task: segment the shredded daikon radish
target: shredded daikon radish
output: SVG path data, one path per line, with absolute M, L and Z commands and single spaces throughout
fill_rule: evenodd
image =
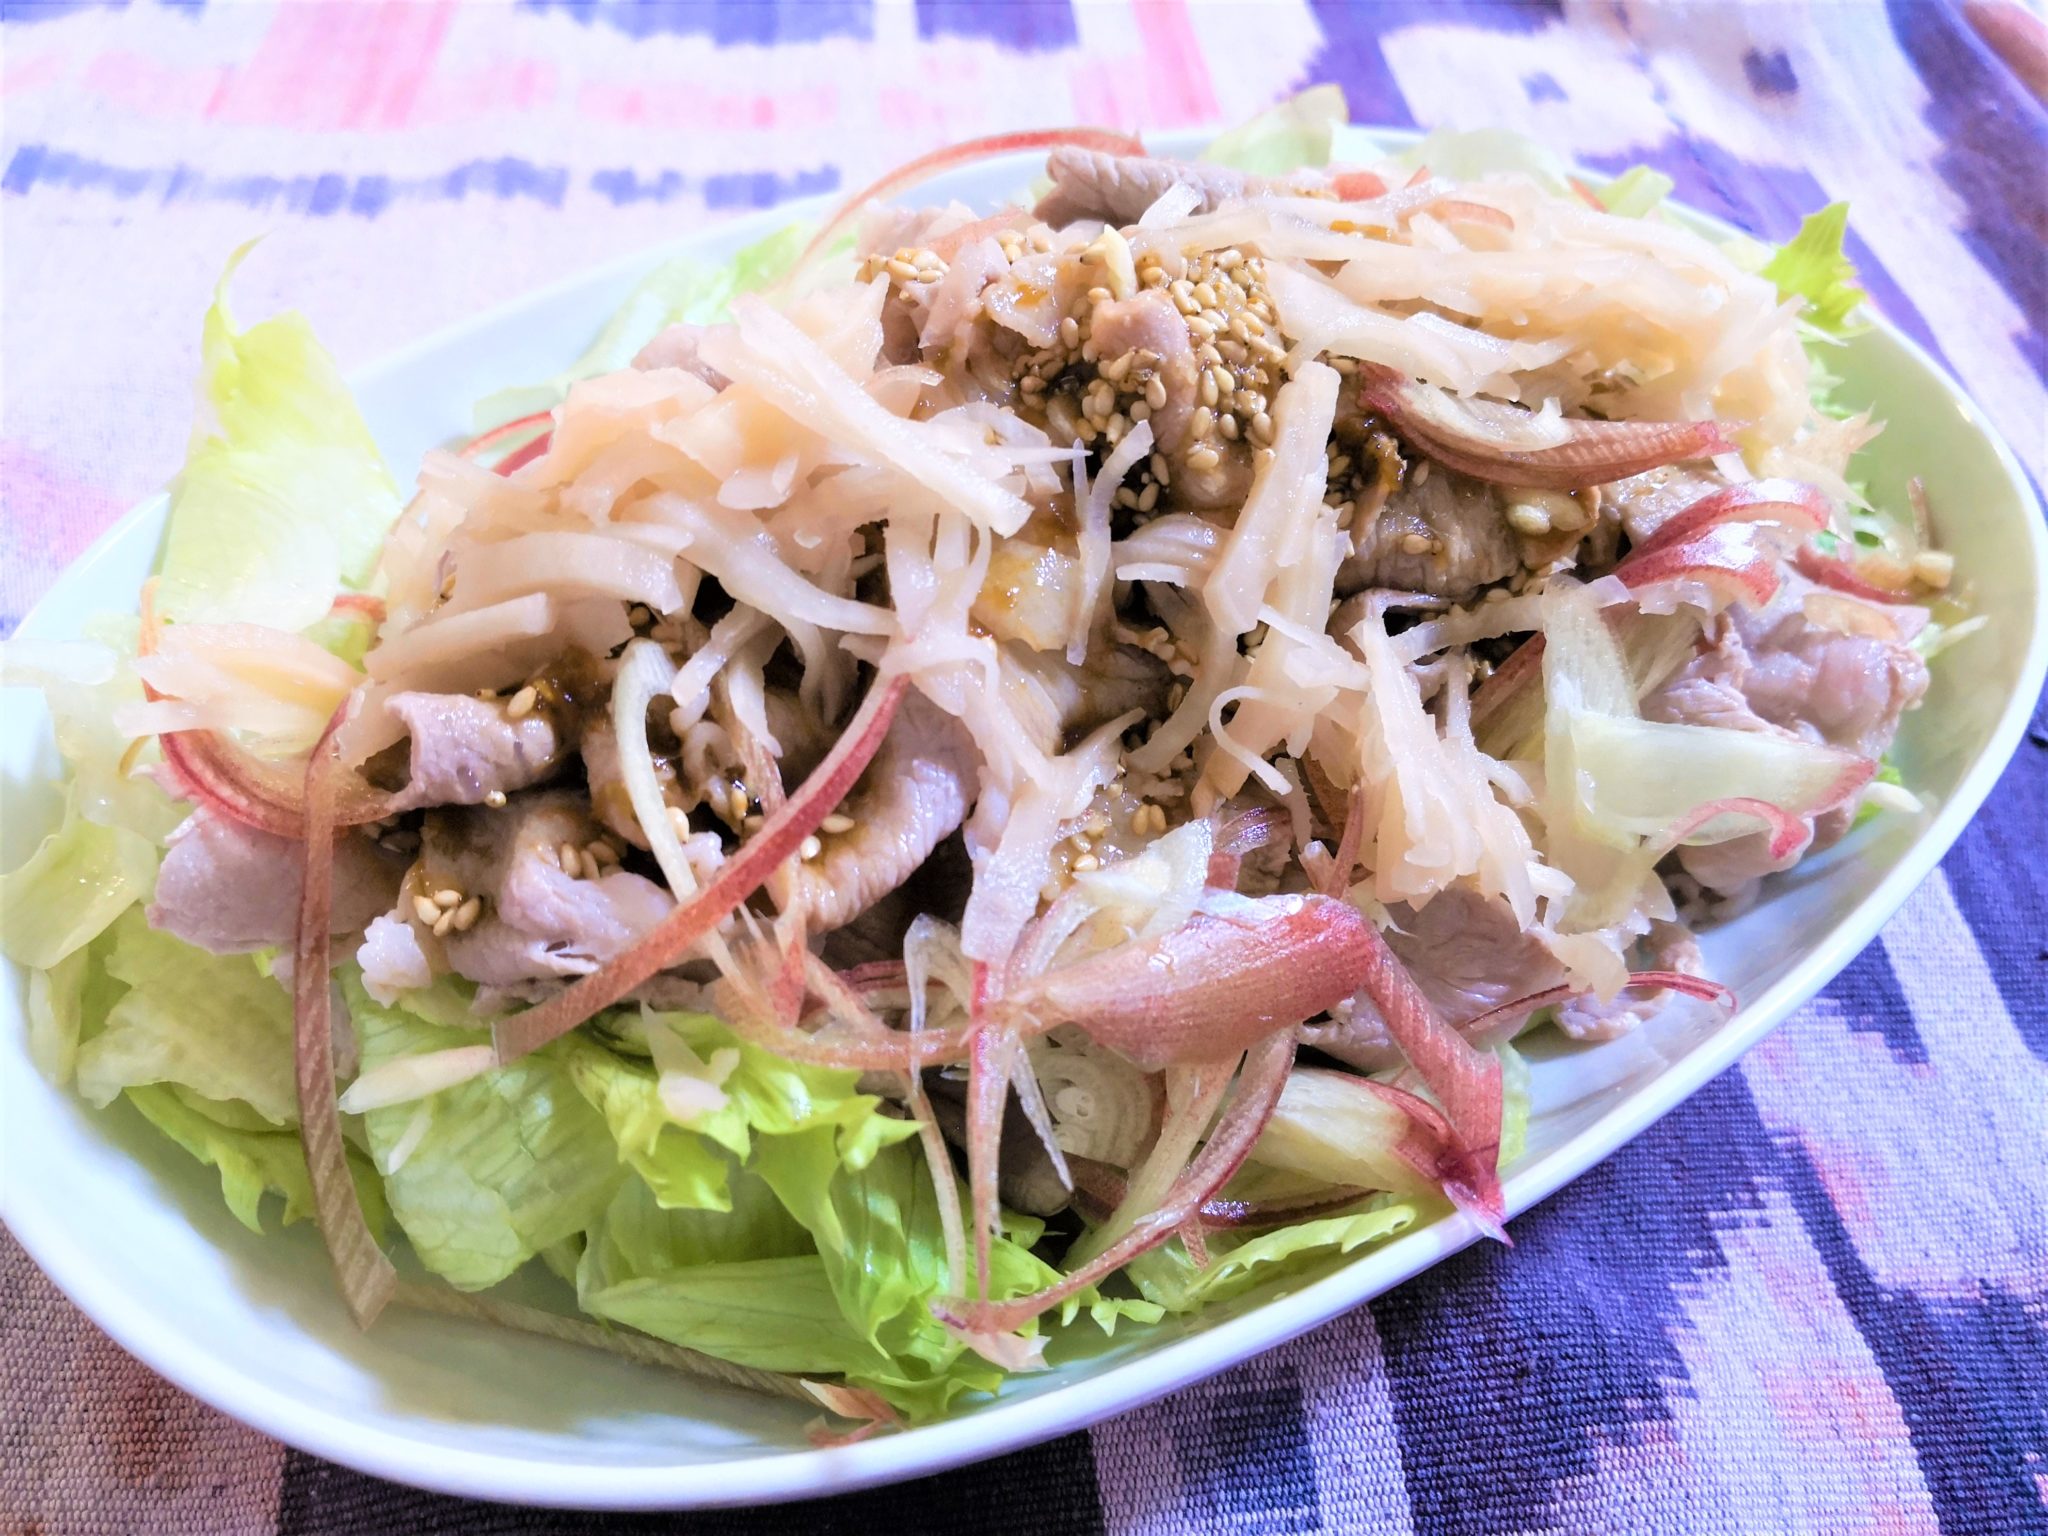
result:
M 1111 551 L 1110 499 L 1131 469 L 1149 455 L 1154 438 L 1149 420 L 1134 426 L 1108 456 L 1085 498 L 1079 538 L 1081 578 L 1078 626 L 1067 650 L 1068 660 L 1078 665 L 1086 656 L 1092 634 L 1107 626 L 1106 602 Z

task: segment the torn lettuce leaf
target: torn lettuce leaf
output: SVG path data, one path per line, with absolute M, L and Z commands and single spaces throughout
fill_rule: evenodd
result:
M 394 1215 L 424 1266 L 462 1290 L 479 1290 L 504 1279 L 542 1249 L 590 1228 L 605 1210 L 625 1174 L 605 1119 L 580 1094 L 558 1051 L 551 1047 L 426 1098 L 367 1111 L 361 1122 Z M 438 1026 L 399 1006 L 384 1007 L 369 996 L 352 964 L 338 974 L 356 1029 L 365 1071 L 396 1059 L 485 1041 L 483 1031 Z M 396 1149 L 423 1102 L 428 1124 L 398 1168 L 392 1169 Z
M 1606 211 L 1620 216 L 1642 218 L 1659 207 L 1675 186 L 1670 177 L 1646 165 L 1635 165 L 1592 191 Z
M 224 1200 L 238 1220 L 252 1231 L 262 1233 L 261 1206 L 264 1195 L 275 1192 L 283 1201 L 281 1220 L 286 1226 L 312 1214 L 314 1203 L 302 1145 L 297 1131 L 253 1128 L 233 1104 L 212 1104 L 198 1096 L 160 1085 L 128 1088 L 123 1095 L 152 1125 L 201 1162 L 218 1170 Z M 381 1234 L 390 1222 L 380 1180 L 359 1153 L 350 1147 L 347 1162 L 372 1233 Z
M 173 484 L 156 603 L 165 620 L 196 622 L 250 622 L 296 633 L 324 619 L 339 589 L 367 585 L 400 505 L 396 486 L 333 359 L 300 313 L 285 312 L 238 332 L 227 309 L 227 285 L 251 247 L 246 244 L 231 257 L 204 320 L 200 389 L 203 411 L 183 469 Z
M 624 1058 L 585 1040 L 576 1038 L 563 1058 L 581 1092 L 605 1117 L 626 1162 L 647 1181 L 664 1207 L 728 1210 L 727 1171 L 734 1159 L 745 1161 L 758 1134 L 790 1134 L 819 1127 L 834 1128 L 838 1154 L 850 1167 L 864 1167 L 880 1147 L 915 1136 L 915 1124 L 881 1114 L 881 1100 L 856 1092 L 857 1073 L 801 1065 L 740 1040 L 717 1019 L 704 1014 L 662 1014 L 637 1025 L 643 1030 L 665 1030 L 699 1060 L 737 1056 L 737 1062 L 705 1096 L 705 1105 L 681 1122 L 662 1099 L 660 1079 L 653 1064 Z
M 729 318 L 729 302 L 738 295 L 760 291 L 781 280 L 792 268 L 813 234 L 809 224 L 791 224 L 745 247 L 721 264 L 693 254 L 673 258 L 648 275 L 609 319 L 592 345 L 563 371 L 542 383 L 501 390 L 478 401 L 473 412 L 479 433 L 528 415 L 554 408 L 577 381 L 629 367 L 642 348 L 665 328 L 676 323 L 716 324 Z
M 293 1063 L 293 1011 L 291 995 L 275 980 L 264 976 L 246 955 L 215 956 L 151 928 L 138 908 L 122 914 L 106 959 L 107 974 L 129 988 L 107 1014 L 104 1027 L 79 1047 L 76 1068 L 79 1093 L 102 1108 L 124 1089 L 156 1084 L 176 1084 L 212 1100 L 239 1101 L 272 1126 L 291 1126 L 298 1120 Z
M 1229 1233 L 1209 1234 L 1209 1264 L 1198 1268 L 1177 1238 L 1132 1262 L 1126 1271 L 1143 1296 L 1168 1313 L 1183 1314 L 1209 1303 L 1229 1300 L 1270 1281 L 1311 1277 L 1335 1259 L 1362 1246 L 1392 1237 L 1416 1222 L 1420 1208 L 1393 1195 L 1377 1195 L 1348 1213 L 1294 1224 L 1242 1238 Z
M 1340 86 L 1325 83 L 1299 93 L 1217 137 L 1198 156 L 1202 161 L 1264 176 L 1277 176 L 1298 169 L 1330 164 L 1334 129 L 1349 123 L 1348 107 Z
M 80 812 L 80 792 L 75 784 L 68 789 L 63 822 L 20 867 L 0 877 L 0 949 L 18 965 L 46 970 L 92 941 L 153 889 L 159 855 L 152 842 L 123 828 L 90 821 Z
M 1439 128 L 1414 145 L 1389 157 L 1392 163 L 1414 170 L 1428 169 L 1433 175 L 1457 181 L 1481 179 L 1492 174 L 1525 174 L 1553 193 L 1573 197 L 1570 166 L 1562 157 L 1536 141 L 1506 128 L 1490 128 L 1462 131 Z
M 1855 264 L 1844 252 L 1849 204 L 1838 201 L 1805 218 L 1798 233 L 1764 264 L 1760 274 L 1775 283 L 1783 300 L 1802 299 L 1801 321 L 1827 336 L 1837 339 L 1856 334 L 1867 327 L 1855 315 L 1868 296 L 1859 284 Z

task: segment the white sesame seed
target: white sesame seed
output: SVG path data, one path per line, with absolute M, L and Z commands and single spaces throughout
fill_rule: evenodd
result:
M 1201 387 L 1201 399 L 1204 406 L 1215 407 L 1219 402 L 1221 393 L 1216 371 L 1204 372 Z
M 813 834 L 804 838 L 799 848 L 799 856 L 806 861 L 815 860 L 821 854 L 823 845 L 819 838 Z
M 1540 537 L 1552 531 L 1552 521 L 1549 512 L 1541 506 L 1529 503 L 1516 503 L 1507 510 L 1507 521 L 1519 533 L 1533 537 Z
M 572 842 L 564 841 L 556 847 L 556 856 L 562 870 L 572 878 L 577 878 L 581 870 L 581 853 Z
M 1204 446 L 1191 451 L 1187 457 L 1188 467 L 1200 471 L 1213 470 L 1220 462 L 1221 456 L 1215 449 Z
M 1431 462 L 1425 459 L 1417 463 L 1411 475 L 1411 484 L 1418 488 L 1427 482 L 1431 471 Z
M 504 791 L 495 789 L 486 793 L 483 802 L 487 807 L 495 809 L 502 808 L 507 804 L 507 797 Z
M 432 899 L 435 907 L 445 910 L 459 906 L 464 898 L 461 892 L 452 888 L 443 888 L 434 893 Z
M 1191 436 L 1198 442 L 1209 436 L 1214 427 L 1216 418 L 1212 401 L 1194 410 L 1190 425 Z
M 1078 323 L 1071 315 L 1060 321 L 1059 332 L 1061 341 L 1070 348 L 1078 346 L 1080 341 L 1080 328 Z
M 680 806 L 667 806 L 667 818 L 678 837 L 686 837 L 692 834 L 687 814 Z
M 1101 860 L 1094 853 L 1084 853 L 1073 860 L 1071 867 L 1076 874 L 1094 871 L 1101 867 Z
M 432 932 L 437 937 L 445 937 L 454 926 L 456 920 L 454 910 L 441 912 L 432 926 Z
M 415 915 L 421 923 L 431 926 L 440 917 L 440 910 L 429 897 L 421 895 L 414 898 L 413 905 Z
M 830 835 L 839 835 L 852 831 L 857 824 L 853 818 L 842 813 L 835 812 L 826 816 L 820 824 L 821 830 Z
M 537 689 L 532 685 L 525 685 L 515 693 L 507 706 L 507 714 L 510 719 L 516 720 L 521 719 L 532 712 L 538 701 Z
M 481 897 L 471 895 L 454 913 L 454 927 L 459 931 L 467 931 L 475 925 L 481 915 Z
M 1419 533 L 1412 532 L 1403 536 L 1402 548 L 1405 553 L 1412 555 L 1419 555 L 1429 552 L 1431 541 L 1427 536 Z
M 1218 420 L 1218 426 L 1221 434 L 1226 440 L 1237 441 L 1240 435 L 1240 421 L 1235 413 L 1225 413 Z
M 1145 384 L 1145 401 L 1152 410 L 1164 409 L 1167 399 L 1167 389 L 1163 379 L 1155 376 Z

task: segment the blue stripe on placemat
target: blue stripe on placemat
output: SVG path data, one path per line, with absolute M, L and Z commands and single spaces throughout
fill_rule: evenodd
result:
M 1684 1322 L 1680 1291 L 1728 1264 L 1715 1233 L 1728 1225 L 1757 1219 L 1759 1187 L 1776 1159 L 1741 1076 L 1728 1072 L 1621 1151 L 1512 1224 L 1513 1250 L 1484 1242 L 1372 1303 L 1388 1369 L 1416 1530 L 1422 1536 L 1484 1536 L 1556 1526 L 1555 1495 L 1568 1481 L 1598 1476 L 1601 1451 L 1639 1437 L 1645 1424 L 1671 1418 L 1668 1394 L 1683 1390 L 1686 1368 L 1671 1334 Z
M 1079 40 L 1076 19 L 1070 0 L 1013 0 L 1003 5 L 990 5 L 978 0 L 916 0 L 916 14 L 919 37 L 926 40 L 943 36 L 986 40 L 1013 52 L 1032 53 L 1075 47 Z
M 187 202 L 234 203 L 261 211 L 324 217 L 339 212 L 374 220 L 396 202 L 460 202 L 474 195 L 561 208 L 577 177 L 567 166 L 538 164 L 515 155 L 469 161 L 440 173 L 404 177 L 373 173 L 312 172 L 283 176 L 260 173 L 214 176 L 187 164 L 123 166 L 42 143 L 19 145 L 0 176 L 0 192 L 23 196 L 42 188 L 106 194 L 125 201 L 152 196 L 164 205 Z M 823 164 L 794 172 L 734 171 L 700 176 L 669 168 L 606 167 L 587 174 L 587 186 L 617 207 L 645 202 L 664 203 L 699 197 L 712 209 L 761 208 L 836 189 L 842 182 L 838 166 Z
M 2048 1325 L 2036 1297 L 2029 1305 L 1993 1288 L 1980 1298 L 1937 1299 L 1883 1287 L 1865 1264 L 1806 1151 L 1795 1146 L 1783 1149 L 1781 1176 L 1835 1285 L 1898 1402 L 1945 1536 L 2038 1536 L 2047 1527 L 2038 1476 L 2048 1475 L 2048 1409 L 2039 1390 L 2048 1377 Z
M 1078 1433 L 976 1467 L 899 1485 L 788 1505 L 682 1514 L 586 1514 L 483 1504 L 421 1492 L 350 1471 L 302 1453 L 288 1451 L 282 1477 L 276 1536 L 645 1536 L 787 1536 L 1037 1536 L 1099 1536 L 1103 1520 L 1088 1437 Z

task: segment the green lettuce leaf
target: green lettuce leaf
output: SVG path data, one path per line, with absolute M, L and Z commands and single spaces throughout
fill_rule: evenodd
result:
M 474 413 L 479 432 L 556 406 L 576 381 L 626 368 L 641 349 L 667 326 L 682 322 L 713 325 L 727 319 L 732 298 L 767 288 L 789 272 L 812 236 L 811 226 L 794 223 L 746 247 L 722 264 L 691 254 L 669 260 L 643 280 L 610 319 L 585 353 L 560 373 L 542 383 L 499 391 L 478 402 Z
M 173 486 L 157 598 L 158 612 L 169 619 L 197 622 L 245 621 L 297 632 L 324 618 L 341 586 L 362 587 L 371 577 L 386 533 L 400 510 L 397 490 L 340 372 L 302 315 L 290 311 L 238 332 L 227 310 L 226 287 L 249 245 L 231 257 L 206 316 L 202 336 L 201 397 L 213 420 L 196 428 L 185 466 Z
M 239 1101 L 274 1127 L 296 1124 L 297 1106 L 293 1062 L 293 1009 L 291 997 L 277 981 L 263 976 L 248 956 L 214 956 L 149 927 L 140 910 L 129 910 L 117 924 L 105 966 L 109 975 L 129 988 L 107 1015 L 105 1027 L 79 1047 L 77 1062 L 78 1088 L 87 1101 L 104 1107 L 122 1090 L 151 1084 L 178 1084 L 212 1100 Z
M 881 1114 L 881 1100 L 857 1091 L 857 1073 L 801 1065 L 741 1040 L 712 1015 L 679 1013 L 653 1016 L 645 1027 L 670 1029 L 702 1061 L 722 1052 L 737 1053 L 737 1063 L 721 1084 L 724 1105 L 679 1126 L 662 1104 L 655 1069 L 650 1062 L 625 1058 L 578 1036 L 564 1042 L 563 1060 L 586 1099 L 603 1114 L 624 1160 L 651 1186 L 663 1206 L 712 1210 L 728 1209 L 727 1173 L 733 1162 L 747 1159 L 757 1135 L 787 1135 L 822 1127 L 834 1130 L 837 1159 L 852 1168 L 864 1167 L 881 1147 L 916 1136 L 914 1124 Z
M 711 1355 L 755 1368 L 811 1374 L 842 1372 L 863 1379 L 890 1375 L 890 1359 L 862 1340 L 844 1318 L 824 1260 L 814 1255 L 728 1262 L 691 1267 L 580 1294 L 585 1311 Z
M 108 973 L 106 962 L 115 942 L 112 931 L 77 949 L 46 970 L 29 970 L 27 992 L 28 1042 L 31 1058 L 48 1079 L 61 1086 L 71 1080 L 81 1042 L 98 1034 L 126 987 Z
M 1644 217 L 1661 205 L 1675 186 L 1671 178 L 1645 165 L 1636 165 L 1595 189 L 1594 194 L 1608 212 L 1627 217 Z
M 363 1129 L 396 1219 L 423 1265 L 461 1289 L 483 1289 L 504 1279 L 543 1249 L 585 1230 L 598 1220 L 625 1176 L 606 1120 L 582 1096 L 555 1046 L 425 1098 L 369 1111 L 362 1116 Z M 363 988 L 358 970 L 348 965 L 339 976 L 357 1032 L 365 1071 L 406 1056 L 485 1042 L 485 1032 L 433 1024 L 402 1007 L 379 1005 Z M 395 1170 L 395 1151 L 421 1112 L 428 1116 L 426 1130 Z
M 1526 1148 L 1528 1124 L 1532 1105 L 1530 1072 L 1526 1059 L 1509 1045 L 1504 1043 L 1495 1048 L 1502 1063 L 1503 1106 L 1501 1143 L 1496 1166 L 1504 1171 L 1521 1158 Z
M 1210 1263 L 1198 1269 L 1177 1238 L 1133 1262 L 1127 1272 L 1144 1296 L 1169 1313 L 1184 1313 L 1210 1303 L 1230 1300 L 1262 1284 L 1310 1277 L 1338 1257 L 1401 1232 L 1416 1221 L 1419 1207 L 1390 1195 L 1381 1195 L 1349 1213 L 1286 1226 L 1239 1241 L 1226 1233 L 1209 1236 Z
M 732 1208 L 722 1211 L 664 1209 L 640 1180 L 627 1179 L 587 1241 L 577 1273 L 579 1302 L 587 1312 L 711 1354 L 758 1368 L 806 1372 L 889 1372 L 889 1358 L 859 1337 L 842 1314 L 836 1292 L 808 1232 L 790 1216 L 764 1181 L 732 1164 L 729 1168 Z
M 252 1231 L 263 1232 L 260 1211 L 263 1195 L 274 1192 L 283 1199 L 282 1221 L 286 1226 L 311 1214 L 315 1208 L 302 1146 L 298 1133 L 249 1126 L 249 1116 L 232 1104 L 219 1104 L 162 1085 L 126 1089 L 125 1098 L 156 1128 L 204 1164 L 218 1169 L 224 1198 L 236 1218 Z M 381 1235 L 390 1220 L 380 1181 L 361 1155 L 350 1147 L 347 1160 L 371 1231 Z
M 1848 204 L 1838 201 L 1805 218 L 1797 235 L 1778 250 L 1762 268 L 1762 275 L 1776 284 L 1782 300 L 1803 299 L 1802 321 L 1825 334 L 1837 338 L 1853 335 L 1867 327 L 1854 316 L 1867 297 L 1859 285 L 1854 264 L 1842 249 L 1847 230 Z
M 0 878 L 0 948 L 20 966 L 48 969 L 96 938 L 152 889 L 159 857 L 154 844 L 130 831 L 88 820 L 80 813 L 80 793 L 75 785 L 67 791 L 66 810 L 58 830 L 47 836 L 25 863 Z
M 1504 128 L 1485 128 L 1468 131 L 1437 129 L 1414 145 L 1390 157 L 1394 163 L 1412 170 L 1426 168 L 1434 175 L 1453 180 L 1474 180 L 1497 174 L 1517 173 L 1529 176 L 1548 189 L 1561 195 L 1573 195 L 1569 164 L 1548 147 L 1524 135 Z
M 696 1121 L 695 1130 L 743 1160 L 748 1157 L 754 1135 L 788 1136 L 816 1129 L 830 1129 L 834 1155 L 850 1170 L 864 1168 L 882 1147 L 916 1137 L 912 1122 L 882 1115 L 880 1099 L 856 1091 L 858 1073 L 803 1065 L 741 1040 L 716 1018 L 703 1014 L 665 1014 L 658 1017 L 703 1060 L 722 1050 L 737 1048 L 740 1062 L 722 1085 L 727 1105 Z
M 128 831 L 159 844 L 187 813 L 149 777 L 130 772 L 131 738 L 118 728 L 113 717 L 121 705 L 141 702 L 143 690 L 129 663 L 137 647 L 139 620 L 133 615 L 104 614 L 87 622 L 87 638 L 76 641 L 11 640 L 0 645 L 0 686 L 25 686 L 42 690 L 58 748 L 71 775 L 71 792 L 77 813 L 88 821 Z
M 1340 86 L 1325 83 L 1299 93 L 1218 137 L 1201 153 L 1200 160 L 1260 175 L 1274 176 L 1305 167 L 1319 167 L 1329 164 L 1334 130 L 1348 122 L 1348 107 Z

